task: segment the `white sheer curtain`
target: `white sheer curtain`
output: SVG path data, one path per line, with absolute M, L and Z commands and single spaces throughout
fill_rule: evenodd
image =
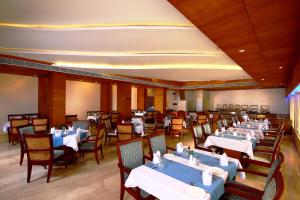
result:
M 290 119 L 292 120 L 292 124 L 297 135 L 300 137 L 300 130 L 299 132 L 300 126 L 300 98 L 300 94 L 298 94 L 291 97 L 290 98 Z

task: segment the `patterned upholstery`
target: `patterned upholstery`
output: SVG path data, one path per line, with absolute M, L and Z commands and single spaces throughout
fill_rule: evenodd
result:
M 277 157 L 273 162 L 272 164 L 266 180 L 265 188 L 265 190 L 268 185 L 270 181 L 274 174 L 274 173 L 279 165 L 283 162 L 283 155 L 280 153 L 278 153 Z
M 137 141 L 129 143 L 120 146 L 120 152 L 122 161 L 122 165 L 130 169 L 133 169 L 140 166 L 144 164 L 143 145 L 141 141 Z
M 194 126 L 193 127 L 193 133 L 195 137 L 196 138 L 202 138 L 203 136 L 202 128 L 201 125 L 196 125 Z
M 117 123 L 119 119 L 119 113 L 118 113 L 114 112 L 116 113 L 111 113 L 110 117 L 111 119 L 112 124 L 113 123 Z
M 222 121 L 224 126 L 227 127 L 228 127 L 227 119 L 223 119 Z
M 167 149 L 166 144 L 165 137 L 162 133 L 161 135 L 150 137 L 150 143 L 152 151 L 153 152 L 160 151 L 160 152 L 162 155 L 166 153 L 167 153 Z
M 19 127 L 18 130 L 19 128 L 19 132 L 22 136 L 24 133 L 30 134 L 34 134 L 34 129 L 32 125 L 28 125 L 28 126 Z
M 276 192 L 276 182 L 275 178 L 272 178 L 272 179 L 267 185 L 264 192 L 263 197 L 262 195 L 262 200 L 273 200 L 275 198 Z
M 34 127 L 35 131 L 44 131 L 48 130 L 48 119 L 46 118 L 34 118 L 32 122 Z
M 62 150 L 55 150 L 53 151 L 54 155 L 54 159 L 56 159 L 64 155 L 64 151 Z
M 211 134 L 211 130 L 210 125 L 209 123 L 206 123 L 202 126 L 204 127 L 204 131 L 206 135 L 210 135 Z
M 222 120 L 218 120 L 217 123 L 218 128 L 220 131 L 223 126 L 222 121 Z
M 78 121 L 73 121 L 73 126 L 75 129 L 78 128 L 86 130 L 89 130 L 89 121 L 87 120 L 76 120 Z

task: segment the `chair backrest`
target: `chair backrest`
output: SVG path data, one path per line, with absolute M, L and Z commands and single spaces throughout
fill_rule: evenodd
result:
M 266 186 L 262 197 L 262 200 L 277 200 L 281 199 L 281 197 L 283 193 L 285 185 L 284 184 L 284 179 L 280 170 L 278 170 L 274 173 L 273 177 L 270 181 Z
M 133 137 L 134 131 L 133 126 L 134 125 L 130 123 L 124 124 L 118 123 L 117 126 L 117 136 L 119 140 L 123 140 L 132 139 Z
M 27 125 L 29 124 L 29 120 L 27 119 L 11 119 L 10 122 L 10 133 L 13 134 L 18 134 L 17 129 L 18 126 L 22 126 Z
M 218 120 L 217 123 L 218 129 L 221 130 L 223 126 L 222 120 Z
M 228 127 L 227 119 L 224 119 L 222 120 L 224 127 Z
M 105 128 L 103 124 L 102 124 L 98 126 L 96 136 L 95 148 L 99 148 L 103 143 L 103 139 L 105 134 Z
M 24 119 L 25 118 L 24 114 L 10 114 L 9 113 L 8 118 L 9 121 L 13 119 Z
M 244 111 L 248 111 L 249 110 L 249 106 L 247 105 L 241 105 L 241 110 Z
M 205 115 L 198 115 L 198 123 L 201 124 L 206 122 L 207 120 L 207 116 Z
M 66 125 L 72 125 L 74 120 L 75 122 L 77 119 L 77 115 L 66 115 L 65 117 L 65 121 Z
M 203 125 L 205 135 L 206 134 L 207 135 L 211 135 L 211 128 L 209 123 L 208 122 Z
M 105 121 L 104 119 L 105 128 L 107 132 L 112 131 L 113 130 L 111 120 L 110 119 L 106 119 Z
M 232 119 L 232 123 L 236 123 L 236 121 L 235 116 L 232 116 L 231 119 Z
M 120 166 L 123 166 L 129 169 L 133 169 L 140 166 L 144 164 L 144 155 L 143 142 L 142 138 L 138 138 L 134 139 L 120 142 L 117 143 L 117 151 L 119 163 Z M 121 170 L 120 169 L 121 177 L 121 182 L 123 185 L 125 181 L 128 176 L 129 175 Z
M 34 125 L 34 130 L 37 131 L 44 131 L 48 130 L 48 119 L 46 118 L 33 118 L 32 121 L 33 127 Z
M 89 130 L 89 120 L 75 120 L 77 121 L 73 121 L 72 125 L 75 129 L 78 128 L 86 130 Z
M 172 130 L 182 130 L 183 128 L 183 119 L 179 118 L 172 118 L 171 121 L 171 126 Z
M 53 146 L 52 135 L 50 134 L 38 134 L 34 135 L 30 134 L 24 134 L 24 138 L 25 144 L 27 151 L 28 160 L 33 164 L 37 164 L 48 163 L 52 161 L 53 161 Z
M 23 126 L 19 126 L 18 125 L 17 130 L 20 140 L 20 144 L 21 148 L 25 148 L 24 138 L 23 135 L 26 134 L 33 134 L 35 133 L 34 128 L 32 125 L 25 125 Z
M 279 172 L 280 167 L 284 160 L 283 154 L 280 151 L 277 155 L 276 159 L 273 162 L 269 171 L 268 175 L 266 179 L 265 186 L 265 190 L 267 186 L 271 180 L 275 172 L 276 173 L 278 170 Z
M 100 118 L 100 122 L 103 123 L 104 123 L 105 120 L 110 118 L 110 114 L 106 113 L 102 113 Z
M 195 147 L 204 140 L 202 128 L 201 124 L 196 124 L 198 125 L 194 125 L 192 128 L 194 143 Z
M 167 149 L 165 137 L 164 133 L 157 133 L 159 134 L 154 134 L 147 136 L 148 145 L 149 147 L 149 153 L 152 160 L 153 153 L 160 151 L 161 155 L 167 153 Z
M 114 112 L 110 113 L 111 122 L 114 123 L 118 123 L 119 119 L 119 113 L 117 112 Z
M 39 118 L 39 114 L 37 113 L 27 113 L 29 114 L 24 114 L 24 115 L 26 119 L 30 119 L 30 120 L 35 118 Z
M 238 116 L 235 115 L 235 119 L 237 123 L 239 121 Z

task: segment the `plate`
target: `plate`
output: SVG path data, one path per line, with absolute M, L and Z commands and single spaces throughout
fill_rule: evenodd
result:
M 207 193 L 205 192 L 206 191 L 198 187 L 194 186 L 190 186 L 186 189 L 186 193 L 189 194 L 187 195 L 193 198 L 197 198 L 197 199 L 206 197 L 207 195 Z
M 216 167 L 210 167 L 211 170 L 213 174 L 218 175 L 222 174 L 224 171 L 223 169 Z
M 164 158 L 168 159 L 169 158 L 175 157 L 175 155 L 167 153 L 165 155 L 164 153 Z

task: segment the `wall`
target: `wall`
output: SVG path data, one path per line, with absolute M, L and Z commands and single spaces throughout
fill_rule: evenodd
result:
M 186 91 L 186 100 L 187 110 L 190 111 L 202 111 L 203 109 L 203 90 L 188 90 L 190 91 Z
M 66 114 L 69 115 L 73 114 L 77 114 L 79 119 L 86 119 L 86 112 L 90 110 L 100 110 L 100 84 L 86 82 L 72 81 L 66 81 Z
M 112 84 L 111 87 L 112 87 L 112 91 L 111 95 L 112 95 L 111 99 L 112 99 L 111 103 L 112 105 L 111 104 L 112 111 L 117 111 L 117 97 L 118 99 L 117 94 L 118 87 L 117 89 L 117 84 Z
M 10 114 L 38 113 L 38 78 L 34 77 L 26 76 L 13 75 L 0 73 L 0 92 L 1 96 L 0 101 L 0 118 L 1 132 L 2 130 L 2 126 L 7 120 L 7 115 Z
M 256 105 L 260 106 L 261 105 L 270 105 L 270 113 L 285 114 L 289 114 L 289 105 L 288 101 L 285 97 L 286 93 L 286 89 L 280 88 L 274 89 L 260 89 L 242 90 L 238 90 L 216 91 L 209 91 L 210 101 L 210 109 L 215 109 L 217 104 L 237 104 Z
M 119 113 L 120 120 L 126 119 L 130 116 L 131 112 L 131 83 L 118 83 L 117 86 L 117 110 Z

